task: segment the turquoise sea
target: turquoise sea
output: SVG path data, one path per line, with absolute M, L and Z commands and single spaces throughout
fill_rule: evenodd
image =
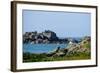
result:
M 23 52 L 36 53 L 48 53 L 53 51 L 57 49 L 57 47 L 63 48 L 67 47 L 67 44 L 32 44 L 28 43 L 30 44 L 23 44 Z

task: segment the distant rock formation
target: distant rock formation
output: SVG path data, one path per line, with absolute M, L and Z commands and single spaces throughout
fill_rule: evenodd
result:
M 23 43 L 35 43 L 33 44 L 42 43 L 46 43 L 44 44 L 51 43 L 68 43 L 68 39 L 61 39 L 58 37 L 57 36 L 55 32 L 48 30 L 43 31 L 45 32 L 39 33 L 37 31 L 33 32 L 27 32 L 24 34 L 23 35 Z

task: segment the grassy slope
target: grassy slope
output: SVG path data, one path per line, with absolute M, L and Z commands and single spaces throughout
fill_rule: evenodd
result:
M 90 59 L 90 53 L 76 53 L 72 55 L 71 55 L 67 56 L 69 55 L 64 56 L 60 56 L 52 57 L 48 57 L 44 54 L 39 54 L 41 55 L 37 54 L 29 54 L 26 56 L 24 52 L 23 62 L 34 62 L 47 61 L 55 61 L 68 60 L 77 60 Z

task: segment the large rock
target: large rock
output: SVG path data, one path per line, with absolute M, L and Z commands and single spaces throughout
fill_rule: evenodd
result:
M 71 44 L 69 48 L 68 49 L 68 54 L 72 54 L 81 52 L 84 53 L 82 52 L 89 53 L 90 53 L 90 47 L 91 49 L 90 45 L 91 47 L 91 42 L 90 37 L 85 37 L 80 43 L 76 44 Z
M 23 36 L 23 42 L 26 43 L 31 43 L 29 42 L 33 43 L 31 42 L 36 43 L 62 43 L 63 40 L 63 43 L 66 42 L 66 39 L 59 39 L 56 34 L 55 32 L 48 30 L 45 31 L 40 33 L 36 32 L 38 31 L 32 32 L 26 32 Z

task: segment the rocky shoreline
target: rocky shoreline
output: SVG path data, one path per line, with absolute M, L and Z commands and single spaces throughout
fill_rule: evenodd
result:
M 91 45 L 90 44 L 91 40 L 90 37 L 84 37 L 84 39 L 79 43 L 70 43 L 68 44 L 68 48 L 65 48 L 63 49 L 59 47 L 54 51 L 49 53 L 48 56 L 62 56 L 69 55 L 77 53 L 90 53 L 91 49 L 90 51 L 91 47 L 90 48 Z

